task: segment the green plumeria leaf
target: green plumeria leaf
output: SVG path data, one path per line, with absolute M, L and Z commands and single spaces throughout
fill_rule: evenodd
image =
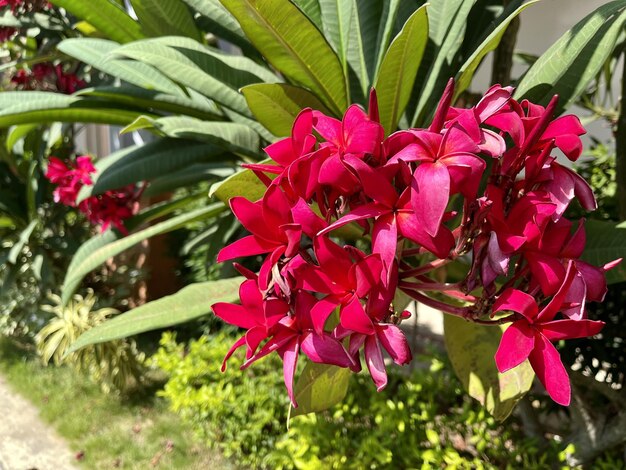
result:
M 568 31 L 555 43 L 533 64 L 520 81 L 515 93 L 515 98 L 524 98 L 538 104 L 546 105 L 555 94 L 559 95 L 557 113 L 561 113 L 583 93 L 591 80 L 595 78 L 612 52 L 618 38 L 623 32 L 626 21 L 626 1 L 620 0 L 607 3 L 594 11 Z
M 221 203 L 217 203 L 196 210 L 184 213 L 124 237 L 114 230 L 110 230 L 89 240 L 81 246 L 74 256 L 64 279 L 62 291 L 62 301 L 65 306 L 85 276 L 90 272 L 108 260 L 140 242 L 149 238 L 176 230 L 199 220 L 204 220 L 218 216 L 227 208 Z
M 308 107 L 318 110 L 324 113 L 329 113 L 325 106 L 308 90 L 287 84 L 257 84 L 246 86 L 241 89 L 249 107 L 256 119 L 268 129 L 274 136 L 283 137 L 291 135 L 291 130 L 295 119 L 301 110 Z
M 87 331 L 76 340 L 69 349 L 68 354 L 90 345 L 106 342 L 131 336 L 145 332 L 169 327 L 184 323 L 206 315 L 212 313 L 211 305 L 217 302 L 235 302 L 239 299 L 238 294 L 240 284 L 244 279 L 240 277 L 192 284 L 182 289 L 175 294 L 147 303 L 128 312 L 116 316 Z
M 401 31 L 391 44 L 382 62 L 375 87 L 377 92 L 378 98 L 381 122 L 387 134 L 394 132 L 398 126 L 399 119 L 408 104 L 421 61 L 428 39 L 428 20 L 425 7 L 420 7 L 407 21 Z
M 50 0 L 51 3 L 66 10 L 76 17 L 86 21 L 110 39 L 122 43 L 130 42 L 144 37 L 139 23 L 132 19 L 118 3 L 112 0 L 89 0 L 88 2 L 84 0 Z
M 290 408 L 290 412 L 289 419 L 301 415 L 323 411 L 341 402 L 345 397 L 348 390 L 351 373 L 350 369 L 337 367 L 333 365 L 319 364 L 308 361 L 294 387 L 294 396 L 298 405 L 297 408 Z
M 273 66 L 291 80 L 310 89 L 337 115 L 341 115 L 348 105 L 348 95 L 346 87 L 346 79 L 339 59 L 322 34 L 308 18 L 290 0 L 222 0 L 222 4 L 236 17 L 248 38 Z
M 506 327 L 479 325 L 452 315 L 444 314 L 444 322 L 445 342 L 449 358 L 456 373 L 467 392 L 484 406 L 497 420 L 502 421 L 508 417 L 517 403 L 530 389 L 535 375 L 528 361 L 504 373 L 499 373 L 496 367 L 494 356 L 499 344 L 502 332 Z

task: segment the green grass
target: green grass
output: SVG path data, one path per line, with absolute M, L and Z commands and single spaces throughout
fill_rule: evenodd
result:
M 87 469 L 109 469 L 113 468 L 132 469 L 160 468 L 165 469 L 233 469 L 232 465 L 220 455 L 195 441 L 190 427 L 181 422 L 180 418 L 168 410 L 166 402 L 154 396 L 156 388 L 142 390 L 125 397 L 105 394 L 87 378 L 66 367 L 45 367 L 36 359 L 21 351 L 6 340 L 0 340 L 0 371 L 12 388 L 39 408 L 42 419 L 56 429 L 59 434 L 65 438 L 73 452 L 83 452 L 84 456 L 80 462 Z

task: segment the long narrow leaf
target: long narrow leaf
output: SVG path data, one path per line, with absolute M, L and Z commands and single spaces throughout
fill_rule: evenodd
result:
M 249 39 L 274 67 L 291 80 L 314 91 L 327 106 L 339 116 L 347 108 L 348 99 L 345 76 L 338 58 L 322 34 L 315 26 L 294 4 L 287 0 L 222 0 L 223 5 L 235 16 Z
M 516 98 L 525 98 L 537 103 L 546 105 L 553 95 L 559 94 L 558 112 L 562 112 L 585 90 L 589 83 L 598 73 L 613 50 L 618 38 L 623 31 L 626 20 L 626 1 L 619 0 L 605 4 L 590 14 L 568 31 L 541 56 L 527 72 L 519 83 L 515 94 Z
M 421 85 L 417 90 L 417 103 L 411 124 L 414 127 L 423 125 L 433 112 L 448 79 L 455 74 L 453 63 L 456 55 L 462 44 L 466 27 L 466 21 L 475 0 L 432 0 L 428 6 L 429 32 L 429 42 L 424 54 L 423 60 L 424 64 L 420 69 L 417 82 Z
M 120 43 L 124 43 L 140 39 L 144 36 L 141 30 L 139 23 L 132 19 L 119 4 L 112 0 L 50 0 L 53 4 L 66 10 L 76 17 L 86 21 L 107 37 Z
M 100 194 L 106 191 L 142 181 L 149 181 L 155 178 L 166 175 L 195 163 L 212 161 L 224 153 L 223 149 L 211 144 L 202 143 L 179 139 L 162 138 L 141 146 L 130 147 L 114 153 L 96 163 L 96 172 L 93 176 L 94 185 L 83 187 L 78 197 L 78 202 L 90 196 Z
M 223 120 L 224 118 L 216 105 L 202 96 L 191 98 L 171 95 L 167 93 L 130 86 L 107 86 L 80 90 L 76 95 L 100 99 L 108 103 L 133 107 L 140 107 L 145 109 L 185 115 L 208 120 Z
M 68 351 L 70 353 L 86 346 L 128 337 L 137 334 L 158 329 L 166 328 L 193 320 L 212 312 L 211 305 L 218 302 L 234 302 L 238 300 L 238 288 L 244 278 L 238 277 L 192 284 L 184 288 L 175 294 L 147 303 L 128 312 L 117 316 L 97 326 L 81 335 Z
M 383 60 L 375 87 L 378 95 L 381 122 L 388 135 L 396 130 L 400 118 L 409 101 L 415 80 L 428 39 L 428 19 L 425 7 L 421 7 L 408 20 L 399 34 L 392 43 Z
M 154 67 L 171 79 L 201 93 L 219 103 L 243 114 L 249 113 L 244 99 L 238 91 L 241 87 L 254 83 L 273 81 L 279 81 L 278 77 L 249 59 L 225 54 L 185 38 L 175 37 L 169 37 L 140 41 L 118 48 L 112 53 L 113 57 L 118 56 L 128 57 L 150 65 Z
M 152 129 L 164 136 L 212 143 L 226 150 L 255 158 L 259 156 L 259 135 L 248 127 L 241 124 L 229 122 L 208 122 L 195 118 L 183 116 L 169 116 L 157 119 L 139 118 L 137 124 L 131 124 L 133 130 L 142 129 Z
M 512 21 L 524 10 L 528 7 L 538 2 L 540 0 L 535 0 L 519 6 L 511 13 L 507 15 L 489 31 L 485 38 L 465 62 L 461 67 L 457 73 L 455 82 L 455 99 L 469 86 L 476 70 L 485 56 L 490 52 L 497 48 L 506 30 Z
M 144 89 L 156 90 L 179 96 L 186 96 L 181 87 L 148 64 L 135 61 L 112 58 L 108 55 L 121 45 L 116 42 L 104 39 L 90 38 L 70 38 L 62 41 L 56 46 L 60 51 L 85 63 L 103 72 Z

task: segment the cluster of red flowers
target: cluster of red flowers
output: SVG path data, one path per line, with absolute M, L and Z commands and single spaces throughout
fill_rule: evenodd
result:
M 295 120 L 292 135 L 265 148 L 275 164 L 247 164 L 268 188 L 256 203 L 237 196 L 230 200 L 231 209 L 250 234 L 221 250 L 217 261 L 266 254 L 258 275 L 236 264 L 246 279 L 240 287 L 241 305 L 219 303 L 213 306 L 216 316 L 248 331 L 232 347 L 223 364 L 240 346 L 246 349 L 244 368 L 275 350 L 283 360 L 285 384 L 294 407 L 293 379 L 299 354 L 304 353 L 311 361 L 361 370 L 360 352 L 379 391 L 387 384 L 383 350 L 398 364 L 407 364 L 413 357 L 399 323 L 410 314 L 393 302 L 397 289 L 427 305 L 474 322 L 493 324 L 512 323 L 504 334 L 495 358 L 498 369 L 503 372 L 528 359 L 553 400 L 566 406 L 570 400 L 569 378 L 552 341 L 596 335 L 604 323 L 585 319 L 585 302 L 602 300 L 606 290 L 604 272 L 616 263 L 598 268 L 579 260 L 586 240 L 582 219 L 575 225 L 564 217 L 565 209 L 575 197 L 588 211 L 596 207 L 593 193 L 585 181 L 550 154 L 558 148 L 572 161 L 581 156 L 583 127 L 574 115 L 553 119 L 556 96 L 546 108 L 526 101 L 514 101 L 511 87 L 494 86 L 470 110 L 451 107 L 454 83 L 450 81 L 429 127 L 396 132 L 386 138 L 380 124 L 375 93 L 371 94 L 368 113 L 355 104 L 348 109 L 341 121 L 307 108 Z M 435 271 L 454 260 L 467 260 L 467 277 L 456 284 L 436 281 Z M 341 246 L 331 239 L 350 224 L 363 234 L 358 242 Z M 365 252 L 355 246 L 366 246 L 365 239 L 371 240 L 371 251 Z
M 66 94 L 71 94 L 85 86 L 85 82 L 77 77 L 75 73 L 66 72 L 62 64 L 53 65 L 49 63 L 42 63 L 33 65 L 30 71 L 23 69 L 18 70 L 10 81 L 15 84 L 18 89 L 23 90 L 41 90 L 56 91 Z
M 0 14 L 9 9 L 14 16 L 19 17 L 19 16 L 27 13 L 39 11 L 43 9 L 51 8 L 51 4 L 45 0 L 0 0 Z M 11 27 L 0 27 L 0 43 L 10 40 L 17 34 L 18 30 Z
M 90 197 L 77 204 L 77 197 L 83 186 L 94 184 L 90 175 L 96 171 L 89 156 L 79 156 L 74 164 L 70 162 L 65 163 L 58 158 L 50 157 L 46 176 L 49 181 L 57 186 L 53 193 L 54 201 L 72 207 L 77 207 L 87 218 L 92 224 L 101 226 L 102 233 L 112 225 L 124 234 L 128 233 L 122 222 L 133 216 L 139 208 L 139 200 L 142 191 L 132 185 L 120 189 L 108 191 L 100 195 Z

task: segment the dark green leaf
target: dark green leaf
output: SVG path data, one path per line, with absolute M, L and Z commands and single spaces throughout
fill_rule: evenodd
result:
M 607 263 L 620 258 L 626 258 L 626 221 L 619 224 L 593 220 L 588 220 L 585 225 L 586 237 L 586 244 L 582 259 L 595 266 L 600 267 Z M 626 279 L 626 263 L 622 262 L 615 268 L 606 273 L 607 282 L 610 284 L 625 281 Z
M 148 36 L 158 37 L 167 35 L 186 36 L 198 40 L 202 40 L 202 36 L 195 24 L 193 17 L 186 4 L 179 0 L 131 0 L 131 3 L 142 27 L 144 33 Z
M 149 181 L 155 178 L 163 176 L 196 163 L 213 161 L 225 151 L 215 145 L 177 139 L 163 138 L 141 146 L 136 146 L 120 150 L 97 162 L 95 166 L 97 171 L 93 178 L 94 182 L 93 186 L 84 186 L 77 199 L 80 201 L 92 195 L 100 194 L 108 190 L 119 188 L 142 181 Z
M 424 125 L 427 120 L 433 113 L 448 80 L 456 71 L 454 65 L 456 55 L 462 45 L 466 27 L 467 17 L 476 0 L 431 0 L 428 5 L 429 35 L 429 42 L 424 53 L 423 63 L 419 71 L 417 82 L 417 104 L 412 121 L 412 127 Z
M 190 39 L 181 37 L 165 37 L 140 41 L 118 48 L 113 53 L 113 57 L 120 56 L 128 57 L 152 66 L 171 79 L 201 93 L 207 97 L 244 115 L 249 112 L 244 99 L 239 92 L 239 88 L 253 83 L 276 82 L 280 79 L 271 72 L 246 57 L 230 55 L 200 44 Z
M 215 196 L 224 203 L 228 203 L 231 198 L 237 196 L 241 196 L 251 201 L 255 201 L 261 198 L 264 194 L 267 188 L 251 170 L 245 169 L 236 173 L 222 181 L 213 185 L 208 193 L 210 197 Z M 260 162 L 266 164 L 275 164 L 271 159 L 267 159 Z
M 241 124 L 226 122 L 209 122 L 187 116 L 169 116 L 156 119 L 141 117 L 123 131 L 143 129 L 154 130 L 161 135 L 169 137 L 207 142 L 214 144 L 226 150 L 256 158 L 259 154 L 259 135 L 248 127 Z
M 468 88 L 476 70 L 485 56 L 490 52 L 497 48 L 506 30 L 512 21 L 524 10 L 529 6 L 540 0 L 534 0 L 519 7 L 509 14 L 505 11 L 505 15 L 499 22 L 497 21 L 480 44 L 467 59 L 456 74 L 455 85 L 455 99 L 465 90 Z
M 110 53 L 120 47 L 119 43 L 103 39 L 89 38 L 70 38 L 62 41 L 56 46 L 60 51 L 85 63 L 103 72 L 144 89 L 160 91 L 182 97 L 186 96 L 181 87 L 151 66 L 140 62 L 110 57 Z

